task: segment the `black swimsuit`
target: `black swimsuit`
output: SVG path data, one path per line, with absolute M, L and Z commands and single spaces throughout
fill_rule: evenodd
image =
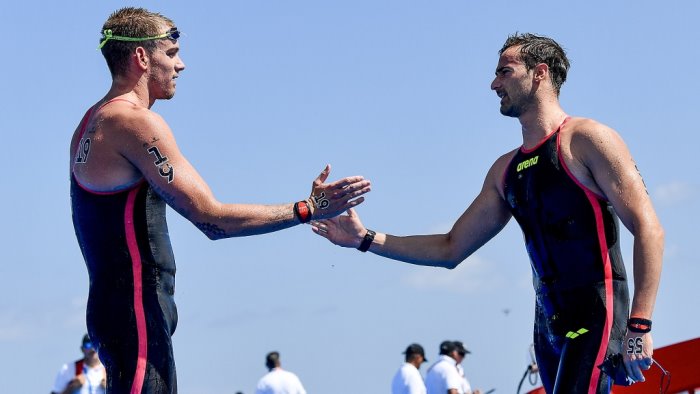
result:
M 177 387 L 171 339 L 177 325 L 177 313 L 174 301 L 175 262 L 170 243 L 165 215 L 165 203 L 144 180 L 126 189 L 108 193 L 92 191 L 80 184 L 71 171 L 71 197 L 74 229 L 89 272 L 90 285 L 87 309 L 87 325 L 89 334 L 106 369 L 107 377 L 107 392 L 122 393 L 177 393 Z M 80 132 L 81 143 L 74 159 L 74 166 L 84 164 L 89 158 L 89 139 L 87 149 L 83 149 L 88 138 L 85 133 L 92 110 L 84 117 Z
M 511 211 L 523 231 L 527 250 L 530 257 L 537 303 L 534 336 L 538 366 L 547 393 L 608 393 L 610 389 L 609 379 L 596 367 L 604 361 L 607 354 L 618 353 L 625 333 L 629 306 L 629 296 L 624 265 L 620 253 L 618 219 L 610 203 L 581 184 L 570 172 L 562 158 L 559 147 L 560 128 L 531 150 L 519 149 L 504 173 L 504 195 Z

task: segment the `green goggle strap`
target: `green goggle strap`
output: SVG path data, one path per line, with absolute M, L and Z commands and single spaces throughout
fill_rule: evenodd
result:
M 168 37 L 173 33 L 170 31 L 156 36 L 148 37 L 135 37 L 117 36 L 113 34 L 111 29 L 107 29 L 103 31 L 103 35 L 104 39 L 99 45 L 97 49 L 101 49 L 109 40 L 136 42 L 151 40 L 160 39 Z

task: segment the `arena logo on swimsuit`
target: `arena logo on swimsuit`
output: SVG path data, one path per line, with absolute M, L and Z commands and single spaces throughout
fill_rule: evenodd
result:
M 536 165 L 538 162 L 539 155 L 521 162 L 517 165 L 517 172 L 519 172 L 532 166 Z

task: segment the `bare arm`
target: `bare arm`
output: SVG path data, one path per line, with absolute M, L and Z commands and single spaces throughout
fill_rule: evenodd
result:
M 573 152 L 589 170 L 595 184 L 611 203 L 622 222 L 634 237 L 633 265 L 635 290 L 630 315 L 651 319 L 661 273 L 664 239 L 664 231 L 658 219 L 640 174 L 625 143 L 615 131 L 597 123 L 589 122 L 595 124 L 584 132 L 574 134 L 571 145 Z
M 295 216 L 292 203 L 277 205 L 239 204 L 226 204 L 217 200 L 206 183 L 182 154 L 178 148 L 171 130 L 163 119 L 155 113 L 144 109 L 130 112 L 128 119 L 113 119 L 118 122 L 122 133 L 119 153 L 136 167 L 157 193 L 175 210 L 194 224 L 211 239 L 216 239 L 265 233 L 287 228 L 301 223 Z M 350 177 L 331 183 L 325 183 L 330 171 L 328 165 L 312 184 L 312 196 L 323 196 L 328 202 L 319 206 L 309 197 L 308 201 L 314 218 L 322 218 L 331 217 L 359 204 L 365 199 L 361 196 L 370 190 L 370 183 L 359 176 Z
M 653 207 L 640 174 L 625 143 L 615 131 L 596 122 L 586 121 L 581 129 L 573 134 L 571 142 L 571 152 L 589 171 L 593 181 L 591 188 L 600 192 L 610 201 L 622 222 L 634 237 L 633 255 L 634 294 L 629 315 L 651 320 L 661 274 L 664 242 L 664 232 Z M 641 370 L 650 368 L 653 351 L 653 344 L 651 334 L 628 332 L 623 346 L 624 360 L 630 377 L 638 381 L 644 380 Z M 636 346 L 628 347 L 630 339 L 634 345 L 637 338 L 641 338 L 643 346 L 641 351 L 635 350 Z
M 419 265 L 444 267 L 450 269 L 455 267 L 499 232 L 507 223 L 511 216 L 507 206 L 500 193 L 499 186 L 503 171 L 510 155 L 506 155 L 500 158 L 489 170 L 480 193 L 472 203 L 456 222 L 448 233 L 444 234 L 401 236 L 377 233 L 369 250 L 376 254 L 393 259 Z M 353 209 L 346 215 L 323 221 L 312 222 L 314 232 L 341 246 L 358 248 L 367 231 Z

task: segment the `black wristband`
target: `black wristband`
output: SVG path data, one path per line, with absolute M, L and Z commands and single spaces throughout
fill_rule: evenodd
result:
M 651 331 L 652 321 L 647 319 L 635 317 L 631 317 L 628 321 L 627 327 L 629 331 L 637 333 L 647 333 Z
M 305 199 L 294 204 L 293 209 L 295 215 L 301 223 L 306 223 L 310 221 L 312 216 L 309 204 Z
M 359 251 L 364 252 L 368 251 L 373 241 L 376 234 L 376 232 L 368 229 L 361 243 L 357 248 Z

